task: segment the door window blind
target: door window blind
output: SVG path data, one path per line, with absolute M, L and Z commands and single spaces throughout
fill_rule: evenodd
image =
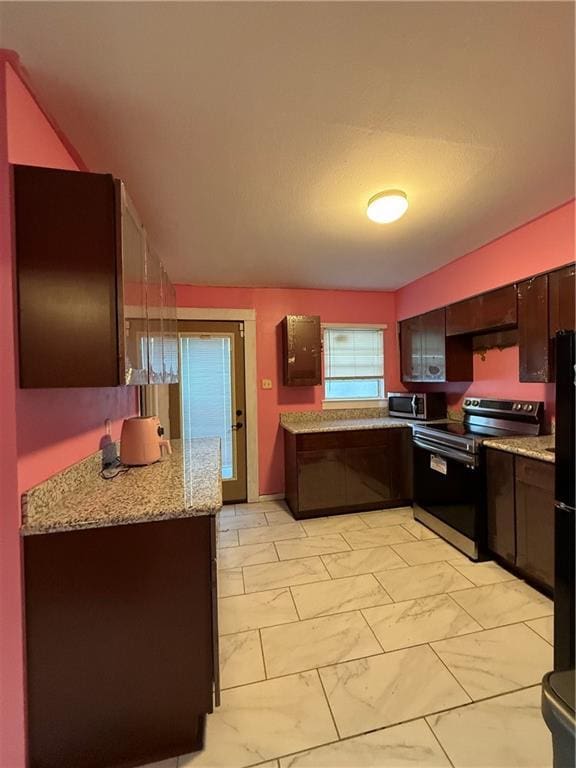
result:
M 383 330 L 379 328 L 358 328 L 324 327 L 324 371 L 326 399 L 381 399 L 384 395 L 384 349 Z
M 222 479 L 231 479 L 235 477 L 235 455 L 232 434 L 233 397 L 232 386 L 232 338 L 227 336 L 191 335 L 180 334 L 181 376 L 180 380 L 181 402 L 182 434 L 184 438 L 215 437 L 221 438 L 222 466 Z

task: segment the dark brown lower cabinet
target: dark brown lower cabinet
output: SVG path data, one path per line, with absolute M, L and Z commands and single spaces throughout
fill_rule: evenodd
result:
M 551 594 L 554 586 L 554 464 L 519 456 L 489 448 L 486 452 L 486 496 L 488 549 L 501 560 L 508 564 L 523 577 Z
M 216 680 L 214 594 L 214 517 L 200 517 L 26 536 L 23 543 L 25 580 L 28 756 L 28 768 L 129 768 L 201 749 L 205 715 L 213 709 L 213 685 Z
M 412 495 L 412 470 L 411 431 L 406 428 L 349 431 L 295 435 L 285 431 L 285 456 L 286 498 L 295 517 L 304 518 L 357 510 L 382 508 L 410 502 Z
M 552 588 L 554 583 L 554 465 L 517 456 L 515 477 L 516 497 L 516 516 L 517 542 L 516 565 L 541 583 Z
M 300 454 L 297 461 L 299 510 L 305 512 L 339 506 L 345 493 L 345 467 L 340 450 L 327 449 L 306 451 Z
M 486 449 L 486 496 L 487 518 L 487 542 L 490 550 L 511 563 L 515 563 L 516 557 L 516 533 L 514 483 L 514 455 L 509 453 L 492 449 Z

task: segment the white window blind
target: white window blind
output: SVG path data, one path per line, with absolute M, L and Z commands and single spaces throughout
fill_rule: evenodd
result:
M 324 327 L 324 364 L 325 396 L 327 400 L 336 400 L 340 399 L 353 400 L 380 399 L 384 397 L 384 337 L 382 328 L 328 327 Z
M 233 411 L 232 372 L 233 336 L 190 335 L 180 334 L 181 366 L 180 388 L 181 392 L 181 414 L 182 434 L 184 438 L 212 437 L 216 436 L 221 438 L 222 464 L 222 479 L 232 479 L 236 476 L 234 444 L 232 437 L 232 417 Z

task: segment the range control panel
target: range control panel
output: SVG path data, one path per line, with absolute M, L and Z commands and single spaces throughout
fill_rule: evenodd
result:
M 463 403 L 464 409 L 467 413 L 502 414 L 510 413 L 521 414 L 538 414 L 543 405 L 541 402 L 529 401 L 518 401 L 480 398 L 466 398 Z

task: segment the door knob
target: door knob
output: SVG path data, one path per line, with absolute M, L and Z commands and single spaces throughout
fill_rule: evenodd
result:
M 244 425 L 240 422 L 235 423 L 237 424 L 232 425 L 231 430 L 234 431 L 241 429 L 243 426 Z

